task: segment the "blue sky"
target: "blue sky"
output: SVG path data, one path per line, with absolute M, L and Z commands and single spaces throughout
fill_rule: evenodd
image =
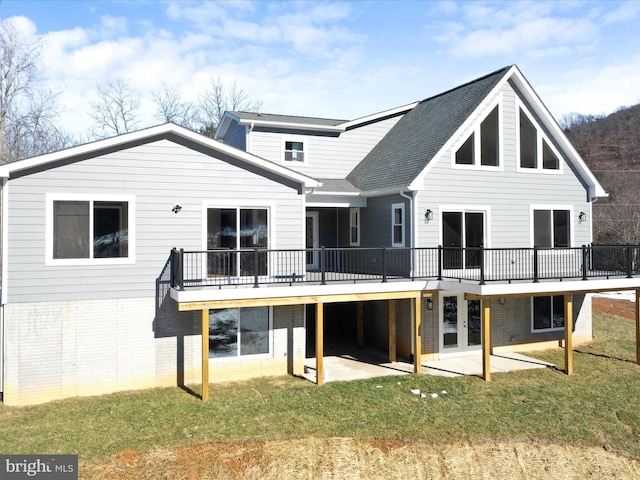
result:
M 63 125 L 71 131 L 85 132 L 90 125 L 88 106 L 99 84 L 106 85 L 118 76 L 128 79 L 131 87 L 142 97 L 142 125 L 155 124 L 150 93 L 165 84 L 179 85 L 184 98 L 195 100 L 213 77 L 229 83 L 235 80 L 255 99 L 261 101 L 264 112 L 352 119 L 426 98 L 510 64 L 517 64 L 555 117 L 569 113 L 600 114 L 640 103 L 640 1 L 589 1 L 487 2 L 429 1 L 275 2 L 259 1 L 207 2 L 0 0 L 0 20 L 18 16 L 26 32 L 41 37 L 45 46 L 45 80 L 60 96 Z

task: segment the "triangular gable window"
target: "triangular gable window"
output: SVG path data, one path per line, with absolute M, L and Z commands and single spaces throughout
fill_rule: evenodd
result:
M 523 108 L 519 108 L 519 147 L 520 161 L 519 165 L 521 169 L 560 170 L 561 163 L 559 157 L 553 148 L 543 135 L 540 128 L 535 125 Z
M 500 165 L 500 140 L 499 107 L 497 104 L 494 108 L 481 123 L 479 127 L 472 133 L 458 149 L 455 154 L 455 163 L 458 165 L 476 165 L 496 167 Z

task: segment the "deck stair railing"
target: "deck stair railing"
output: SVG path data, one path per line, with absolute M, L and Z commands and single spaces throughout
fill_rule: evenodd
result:
M 584 245 L 576 248 L 486 248 L 482 246 L 471 248 L 447 247 L 405 248 L 344 248 L 290 249 L 274 250 L 259 248 L 234 250 L 228 249 L 193 251 L 173 249 L 170 256 L 170 283 L 172 288 L 243 286 L 258 287 L 262 285 L 312 283 L 324 285 L 334 283 L 382 282 L 423 279 L 468 281 L 483 284 L 490 282 L 536 282 L 552 280 L 633 277 L 640 274 L 640 245 Z

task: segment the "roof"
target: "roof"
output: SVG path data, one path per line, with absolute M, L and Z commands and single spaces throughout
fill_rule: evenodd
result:
M 361 191 L 345 179 L 318 179 L 322 184 L 321 186 L 315 189 L 315 193 L 358 193 Z
M 281 123 L 299 124 L 321 126 L 336 126 L 347 122 L 347 120 L 331 119 L 323 118 L 276 114 L 249 112 L 236 111 L 227 112 L 240 120 L 259 121 Z
M 405 188 L 412 183 L 478 106 L 505 76 L 511 67 L 505 67 L 488 75 L 443 93 L 422 101 L 411 110 L 407 112 L 389 132 L 349 174 L 347 180 L 363 191 L 387 190 L 393 188 Z
M 172 123 L 166 123 L 160 125 L 77 146 L 51 153 L 14 162 L 0 166 L 0 178 L 8 178 L 37 168 L 40 169 L 55 166 L 61 162 L 78 161 L 100 155 L 110 151 L 116 151 L 166 138 L 176 141 L 185 141 L 212 154 L 219 153 L 236 159 L 241 162 L 278 176 L 298 183 L 308 188 L 317 188 L 321 183 L 312 178 L 264 159 Z

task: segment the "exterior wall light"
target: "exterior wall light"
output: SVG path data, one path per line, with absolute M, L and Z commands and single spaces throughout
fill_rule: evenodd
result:
M 586 213 L 583 211 L 581 211 L 578 216 L 578 219 L 580 223 L 586 221 Z
M 433 219 L 433 212 L 431 209 L 427 209 L 425 213 L 425 220 L 428 221 Z
M 181 211 L 182 207 L 180 204 L 175 204 L 172 209 L 171 211 L 176 214 Z
M 427 310 L 433 310 L 433 303 L 432 299 L 428 298 L 427 298 L 426 302 L 426 306 Z

